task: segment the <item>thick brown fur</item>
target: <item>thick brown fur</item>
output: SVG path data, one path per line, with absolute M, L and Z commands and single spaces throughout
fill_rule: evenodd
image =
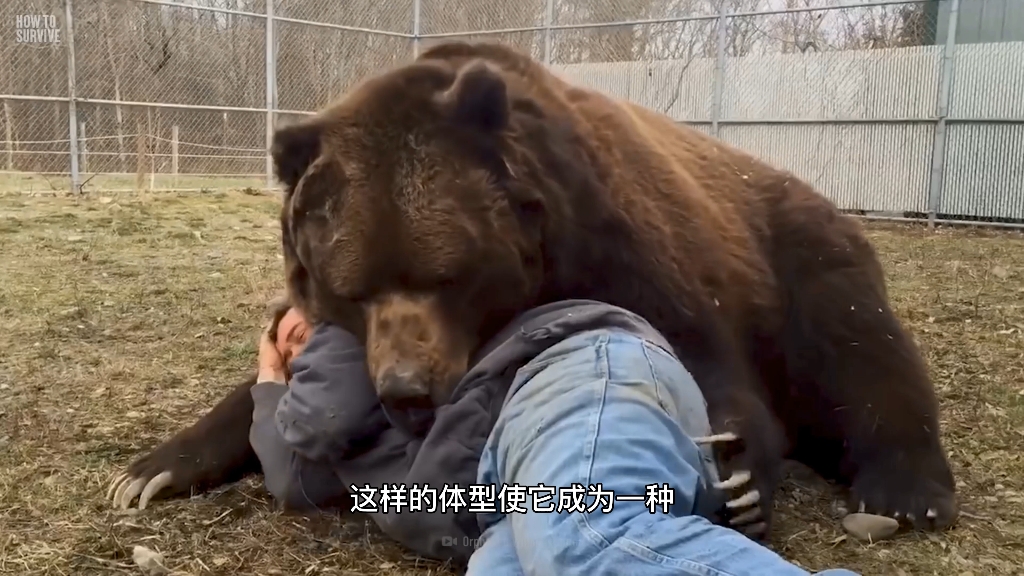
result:
M 714 430 L 737 432 L 746 444 L 738 453 L 718 453 L 723 470 L 751 469 L 768 511 L 783 451 L 850 487 L 853 507 L 907 519 L 918 527 L 946 527 L 957 517 L 953 479 L 939 440 L 938 406 L 922 357 L 889 306 L 882 267 L 860 227 L 802 180 L 658 113 L 562 81 L 537 62 L 500 45 L 453 42 L 430 48 L 412 63 L 370 79 L 313 118 L 277 131 L 272 153 L 287 191 L 282 211 L 282 233 L 289 298 L 312 319 L 336 322 L 366 339 L 370 369 L 385 403 L 431 398 L 442 403 L 476 349 L 519 311 L 567 297 L 601 300 L 640 313 L 665 334 L 706 395 Z

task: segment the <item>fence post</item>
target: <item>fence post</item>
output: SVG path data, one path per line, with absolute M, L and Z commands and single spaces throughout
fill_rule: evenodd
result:
M 554 17 L 554 12 L 555 0 L 546 0 L 546 7 L 544 21 L 544 63 L 549 66 L 552 62 L 552 28 Z
M 158 142 L 155 137 L 159 135 L 154 131 L 152 118 L 153 114 L 153 107 L 147 107 L 146 135 L 146 148 L 147 158 L 149 162 L 149 190 L 152 191 L 156 189 L 156 180 L 155 176 L 157 171 L 156 166 L 156 155 L 157 151 L 156 147 Z
M 722 114 L 724 85 L 725 61 L 726 21 L 726 2 L 722 0 L 720 2 L 716 28 L 717 32 L 716 58 L 712 110 L 712 130 L 715 137 L 720 138 L 720 121 Z
M 178 188 L 179 158 L 178 152 L 179 146 L 179 129 L 178 125 L 172 125 L 171 157 L 172 164 L 171 168 L 172 172 L 172 187 L 176 189 Z
M 413 0 L 413 20 L 412 24 L 413 28 L 413 57 L 416 58 L 419 56 L 420 46 L 421 22 L 421 0 Z
M 78 138 L 77 130 L 78 126 L 76 103 L 76 83 L 73 14 L 72 0 L 64 0 L 65 7 L 67 30 L 67 50 L 69 125 L 69 146 L 71 178 L 70 183 L 70 192 L 74 193 L 79 190 L 80 175 L 79 171 Z
M 14 149 L 13 128 L 12 124 L 13 120 L 10 108 L 9 102 L 5 99 L 3 103 L 5 122 L 5 135 L 7 151 L 7 171 L 14 171 Z
M 954 73 L 957 23 L 960 0 L 949 0 L 951 4 L 939 79 L 937 111 L 938 116 L 934 132 L 933 149 L 929 182 L 928 209 L 928 229 L 934 229 L 937 212 L 939 211 L 943 194 L 947 121 L 951 96 L 951 89 Z
M 276 73 L 276 56 L 274 14 L 274 6 L 275 0 L 266 0 L 266 35 L 265 39 L 266 49 L 265 74 L 266 78 L 266 133 L 265 138 L 266 150 L 265 167 L 266 187 L 268 192 L 273 188 L 275 184 L 273 159 L 271 155 L 271 149 L 273 141 L 275 112 L 277 108 Z M 175 164 L 177 159 L 177 153 L 175 152 Z M 175 145 L 178 140 L 175 136 Z
M 83 174 L 89 174 L 87 155 L 88 157 L 87 144 L 88 141 L 86 133 L 86 122 L 82 121 L 79 128 L 80 147 L 79 151 L 80 157 L 80 169 Z
M 143 190 L 145 167 L 145 150 L 143 129 L 141 120 L 136 120 L 136 182 L 135 189 L 137 193 Z

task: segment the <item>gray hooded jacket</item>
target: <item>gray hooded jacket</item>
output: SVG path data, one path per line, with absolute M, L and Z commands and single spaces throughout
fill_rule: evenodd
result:
M 377 488 L 371 500 L 380 505 L 380 487 L 386 485 L 427 486 L 439 492 L 446 483 L 466 489 L 477 483 L 477 468 L 485 444 L 506 398 L 516 391 L 510 388 L 517 370 L 547 348 L 575 334 L 594 329 L 613 328 L 629 332 L 671 351 L 667 342 L 646 320 L 624 309 L 595 301 L 571 300 L 549 304 L 530 310 L 514 320 L 482 349 L 469 372 L 457 386 L 449 403 L 431 412 L 391 414 L 379 403 L 365 364 L 365 352 L 354 336 L 334 325 L 320 325 L 314 329 L 303 352 L 293 361 L 291 386 L 260 382 L 251 389 L 255 405 L 250 441 L 261 462 L 268 490 L 287 508 L 298 509 L 363 506 L 367 492 L 351 493 L 350 488 Z M 385 511 L 380 507 L 370 513 L 383 532 L 422 556 L 466 563 L 481 532 L 475 513 L 464 507 L 457 511 Z M 698 505 L 703 515 L 710 517 L 718 505 L 714 497 L 698 492 Z

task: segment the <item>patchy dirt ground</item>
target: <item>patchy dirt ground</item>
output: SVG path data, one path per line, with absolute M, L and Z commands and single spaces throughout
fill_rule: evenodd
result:
M 251 368 L 263 304 L 276 288 L 280 267 L 275 199 L 239 193 L 189 194 L 71 198 L 0 196 L 0 480 L 0 574 L 138 574 L 130 558 L 136 543 L 163 552 L 175 574 L 448 574 L 444 566 L 404 555 L 362 519 L 327 517 L 308 519 L 277 514 L 255 479 L 200 498 L 160 503 L 139 515 L 114 511 L 103 499 L 108 479 L 142 452 L 193 421 Z M 871 225 L 870 232 L 889 272 L 894 305 L 924 346 L 942 400 L 945 441 L 955 467 L 966 512 L 957 528 L 940 535 L 909 534 L 870 546 L 846 539 L 831 510 L 832 496 L 816 480 L 801 475 L 788 482 L 778 504 L 780 520 L 772 547 L 812 571 L 839 564 L 866 574 L 1024 574 L 1024 239 L 1020 234 Z

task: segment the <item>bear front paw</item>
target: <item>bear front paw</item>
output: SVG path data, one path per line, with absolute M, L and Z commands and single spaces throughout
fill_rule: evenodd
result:
M 176 496 L 187 492 L 200 482 L 203 473 L 199 466 L 200 462 L 189 443 L 179 438 L 175 438 L 159 446 L 151 452 L 134 461 L 126 471 L 116 476 L 111 482 L 107 491 L 107 499 L 112 501 L 115 507 L 126 510 L 138 497 L 138 509 L 143 510 L 151 500 Z
M 138 509 L 143 510 L 150 502 L 193 493 L 218 486 L 238 478 L 251 469 L 257 460 L 246 439 L 217 438 L 204 434 L 195 427 L 185 430 L 135 461 L 122 473 L 117 475 L 109 484 L 106 497 L 117 507 L 123 510 L 129 508 L 138 497 Z
M 715 483 L 714 487 L 723 493 L 725 501 L 718 514 L 717 522 L 742 533 L 753 540 L 762 540 L 767 537 L 770 525 L 772 488 L 770 477 L 766 475 L 759 478 L 755 471 L 764 468 L 753 461 L 752 454 L 742 448 L 743 441 L 735 432 L 722 433 L 693 439 L 698 446 L 710 445 L 715 452 L 720 474 L 725 479 Z

